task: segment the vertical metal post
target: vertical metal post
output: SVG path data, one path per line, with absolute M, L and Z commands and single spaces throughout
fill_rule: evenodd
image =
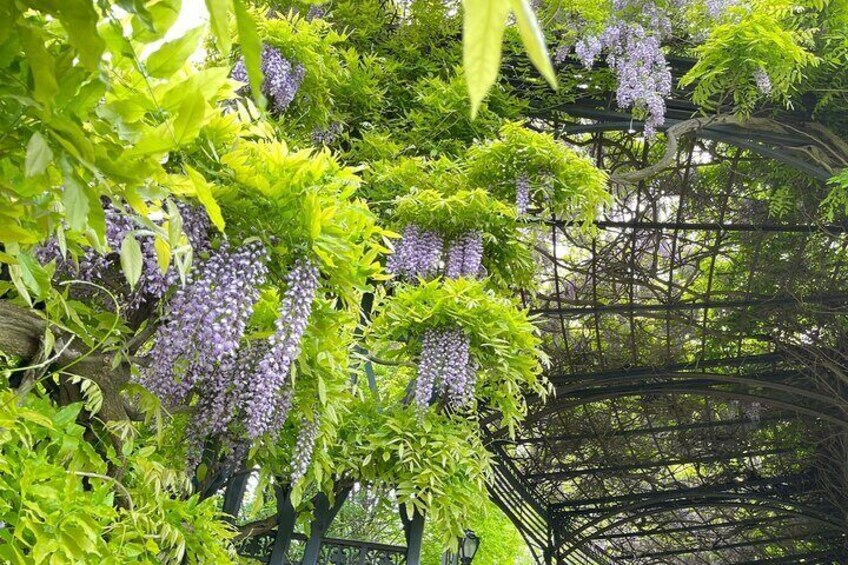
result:
M 222 511 L 234 518 L 237 518 L 241 508 L 248 481 L 250 477 L 251 471 L 247 469 L 243 469 L 236 473 L 228 480 L 224 496 Z
M 336 489 L 334 504 L 331 506 L 328 498 L 324 493 L 320 493 L 313 498 L 314 509 L 310 529 L 310 536 L 304 551 L 304 556 L 301 565 L 317 565 L 323 537 L 333 520 L 344 503 L 351 489 L 350 485 Z
M 290 498 L 291 490 L 290 485 L 287 484 L 283 485 L 277 485 L 275 488 L 277 500 L 277 528 L 274 543 L 271 554 L 269 558 L 268 565 L 287 565 L 287 561 L 286 554 L 290 545 L 295 525 L 297 514 Z
M 420 565 L 421 561 L 421 554 L 423 538 L 424 520 L 424 514 L 415 510 L 410 520 L 404 507 L 400 506 L 400 513 L 403 525 L 406 541 L 407 548 L 406 553 L 406 565 Z

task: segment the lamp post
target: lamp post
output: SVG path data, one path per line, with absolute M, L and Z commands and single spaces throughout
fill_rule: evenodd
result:
M 458 556 L 460 565 L 470 565 L 479 547 L 480 540 L 472 530 L 466 530 L 464 538 L 462 539 L 460 543 Z

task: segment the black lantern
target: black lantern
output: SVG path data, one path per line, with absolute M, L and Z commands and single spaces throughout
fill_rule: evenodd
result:
M 458 558 L 461 565 L 470 565 L 479 547 L 480 540 L 472 530 L 466 530 L 464 538 L 460 542 Z

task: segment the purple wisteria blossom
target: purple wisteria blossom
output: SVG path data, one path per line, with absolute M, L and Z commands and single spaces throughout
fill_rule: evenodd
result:
M 142 383 L 169 405 L 173 406 L 184 401 L 195 386 L 215 373 L 222 362 L 236 355 L 247 324 L 259 295 L 259 288 L 266 280 L 268 254 L 260 243 L 250 243 L 234 251 L 225 243 L 197 268 L 190 282 L 185 286 L 178 288 L 168 305 L 163 324 L 157 329 L 152 347 L 147 356 L 149 363 L 142 374 Z
M 771 79 L 767 72 L 762 68 L 760 68 L 755 71 L 754 76 L 755 83 L 758 90 L 763 94 L 767 96 L 771 94 L 772 90 L 772 84 Z
M 706 0 L 705 3 L 706 12 L 709 17 L 714 19 L 719 17 L 730 7 L 738 4 L 738 0 Z
M 120 289 L 115 293 L 123 309 L 134 310 L 144 303 L 159 301 L 178 281 L 178 274 L 175 266 L 171 265 L 163 272 L 160 268 L 154 243 L 156 237 L 140 228 L 128 210 L 119 208 L 107 201 L 103 205 L 106 229 L 105 234 L 106 243 L 111 252 L 102 254 L 89 247 L 76 264 L 63 257 L 57 240 L 53 238 L 37 249 L 36 258 L 43 264 L 55 259 L 57 268 L 55 274 L 57 280 L 76 279 L 98 283 L 111 279 L 110 273 L 118 273 L 120 266 L 119 252 L 124 239 L 134 231 L 139 232 L 130 235 L 138 240 L 142 253 L 142 271 L 136 289 Z M 203 208 L 180 203 L 176 203 L 182 222 L 183 230 L 195 255 L 208 250 L 211 225 Z M 87 297 L 96 291 L 87 288 L 76 291 Z M 111 307 L 111 302 L 106 302 L 104 306 Z
M 290 482 L 292 483 L 296 482 L 305 476 L 311 463 L 315 445 L 320 427 L 320 420 L 316 414 L 314 420 L 310 421 L 304 418 L 301 423 L 292 458 Z
M 444 395 L 449 405 L 455 409 L 466 405 L 472 400 L 476 381 L 477 366 L 470 356 L 470 339 L 460 327 L 452 328 L 433 328 L 426 330 L 422 338 L 422 350 L 419 362 L 415 393 L 415 401 L 420 410 L 426 409 L 436 393 L 440 393 Z
M 437 274 L 439 267 L 439 262 L 442 256 L 444 243 L 441 235 L 433 231 L 425 230 L 414 224 L 408 224 L 404 230 L 402 237 L 396 246 L 394 254 L 390 256 L 386 266 L 389 272 L 406 279 L 413 280 L 419 277 L 429 277 Z
M 251 388 L 245 403 L 247 433 L 251 438 L 255 438 L 269 431 L 277 424 L 283 422 L 291 404 L 288 379 L 291 365 L 300 353 L 301 340 L 306 330 L 319 282 L 319 271 L 308 259 L 299 259 L 286 277 L 286 287 L 276 324 L 276 332 L 269 339 L 267 349 L 257 364 Z
M 588 36 L 578 41 L 575 47 L 576 56 L 586 68 L 590 68 L 604 49 L 607 53 L 607 63 L 615 73 L 618 81 L 617 92 L 617 105 L 626 109 L 633 108 L 646 112 L 645 133 L 649 138 L 654 136 L 658 127 L 664 123 L 666 109 L 664 99 L 671 94 L 672 77 L 661 46 L 662 39 L 671 33 L 671 21 L 667 13 L 650 0 L 614 0 L 613 5 L 613 15 L 606 28 L 599 36 Z M 634 22 L 626 15 L 632 12 L 638 13 L 642 23 Z
M 264 45 L 261 55 L 261 67 L 264 78 L 262 86 L 262 93 L 269 99 L 273 111 L 279 114 L 284 112 L 292 102 L 300 87 L 305 75 L 305 68 L 300 64 L 294 65 L 284 57 L 279 50 L 269 45 Z M 235 63 L 231 76 L 236 80 L 247 83 L 249 82 L 247 71 L 243 57 Z M 240 90 L 247 95 L 251 88 L 247 85 Z
M 472 231 L 464 234 L 454 240 L 450 245 L 448 249 L 445 270 L 445 277 L 453 279 L 462 277 L 477 278 L 481 273 L 481 267 L 483 248 L 482 233 L 478 231 Z
M 529 175 L 523 174 L 516 179 L 516 210 L 518 215 L 522 216 L 526 214 L 528 210 L 530 202 L 530 195 L 531 185 Z

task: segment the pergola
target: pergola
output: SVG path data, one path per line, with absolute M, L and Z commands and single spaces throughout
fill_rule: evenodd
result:
M 612 176 L 615 201 L 589 232 L 555 217 L 542 219 L 547 236 L 535 245 L 543 267 L 537 287 L 523 292 L 527 306 L 538 315 L 552 362 L 547 375 L 556 391 L 546 402 L 531 402 L 528 419 L 512 438 L 492 414 L 482 418 L 498 465 L 491 495 L 520 529 L 540 564 L 848 564 L 848 340 L 847 222 L 823 223 L 819 207 L 828 190 L 824 182 L 848 163 L 848 144 L 832 131 L 844 131 L 844 123 L 812 121 L 804 109 L 792 114 L 767 107 L 749 119 L 699 114 L 683 91 L 669 99 L 665 133 L 654 142 L 641 137 L 641 124 L 615 108 L 612 94 L 585 84 L 561 104 L 540 93 L 531 124 L 585 149 Z M 784 210 L 779 207 L 781 189 L 793 194 Z M 688 62 L 671 61 L 678 79 Z

